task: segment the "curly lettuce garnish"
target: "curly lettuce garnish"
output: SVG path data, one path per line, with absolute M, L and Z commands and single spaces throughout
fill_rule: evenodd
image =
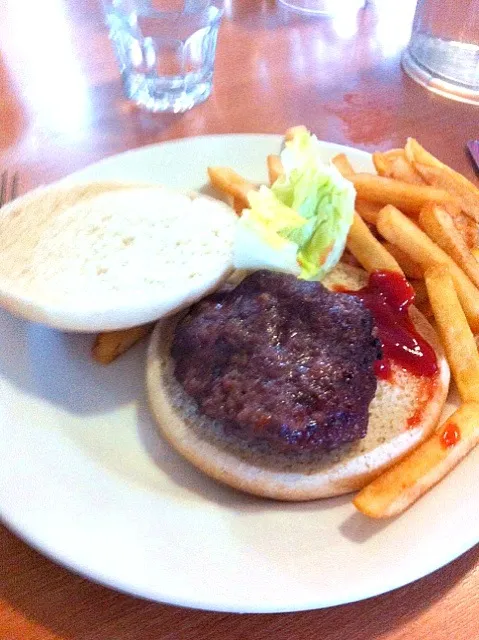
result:
M 317 137 L 304 130 L 287 143 L 281 155 L 284 172 L 270 188 L 264 186 L 257 192 L 249 194 L 250 208 L 244 210 L 239 222 L 234 251 L 235 266 L 242 269 L 265 268 L 288 272 L 309 280 L 320 280 L 334 267 L 341 257 L 353 218 L 355 193 L 353 185 L 342 177 L 334 165 L 324 162 Z

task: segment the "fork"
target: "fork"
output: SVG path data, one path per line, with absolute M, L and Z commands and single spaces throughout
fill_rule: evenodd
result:
M 6 170 L 1 174 L 0 185 L 0 207 L 2 207 L 7 203 L 15 199 L 17 195 L 18 183 L 18 173 L 14 173 L 10 181 L 9 179 L 8 170 Z

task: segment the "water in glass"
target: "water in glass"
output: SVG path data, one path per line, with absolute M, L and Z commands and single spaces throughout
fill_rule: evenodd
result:
M 114 0 L 106 3 L 106 18 L 110 34 L 120 66 L 126 95 L 138 104 L 152 111 L 164 111 L 183 112 L 206 99 L 211 93 L 217 36 L 222 14 L 221 2 L 195 1 L 189 0 L 178 10 L 161 10 L 147 0 Z
M 479 105 L 479 0 L 419 0 L 416 11 L 411 39 L 403 58 L 403 65 L 408 74 L 421 84 L 433 91 L 454 99 Z

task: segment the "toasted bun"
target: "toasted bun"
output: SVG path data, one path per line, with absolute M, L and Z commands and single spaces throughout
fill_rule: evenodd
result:
M 232 271 L 232 245 L 237 217 L 225 203 L 197 194 L 181 194 L 157 185 L 100 182 L 77 185 L 62 183 L 36 190 L 0 209 L 0 305 L 15 314 L 65 330 L 90 331 L 117 329 L 149 322 L 189 305 L 214 289 Z
M 379 380 L 376 394 L 370 406 L 370 415 L 367 436 L 363 439 L 335 450 L 316 459 L 299 460 L 280 456 L 273 459 L 252 448 L 242 447 L 226 439 L 218 425 L 198 412 L 196 405 L 186 394 L 174 377 L 170 349 L 174 329 L 179 317 L 167 319 L 157 324 L 149 346 L 147 362 L 147 388 L 150 405 L 161 432 L 174 448 L 194 465 L 213 478 L 242 491 L 275 499 L 298 501 L 335 496 L 360 489 L 383 470 L 415 447 L 432 432 L 439 418 L 448 393 L 450 373 L 440 343 L 432 327 L 420 312 L 412 307 L 411 316 L 417 330 L 435 349 L 439 364 L 439 371 L 433 379 L 421 379 L 401 370 L 395 370 L 393 382 Z M 354 290 L 360 288 L 366 282 L 366 275 L 363 271 L 342 265 L 329 274 L 325 283 L 330 289 L 339 284 Z

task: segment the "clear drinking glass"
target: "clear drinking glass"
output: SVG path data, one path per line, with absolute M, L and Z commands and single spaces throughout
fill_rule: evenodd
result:
M 207 99 L 211 92 L 218 31 L 223 13 L 223 0 L 103 0 L 107 25 L 119 64 L 126 96 L 140 106 L 155 112 L 184 112 Z
M 418 0 L 411 39 L 402 60 L 404 70 L 415 80 L 433 92 L 461 101 L 479 105 L 479 0 Z

